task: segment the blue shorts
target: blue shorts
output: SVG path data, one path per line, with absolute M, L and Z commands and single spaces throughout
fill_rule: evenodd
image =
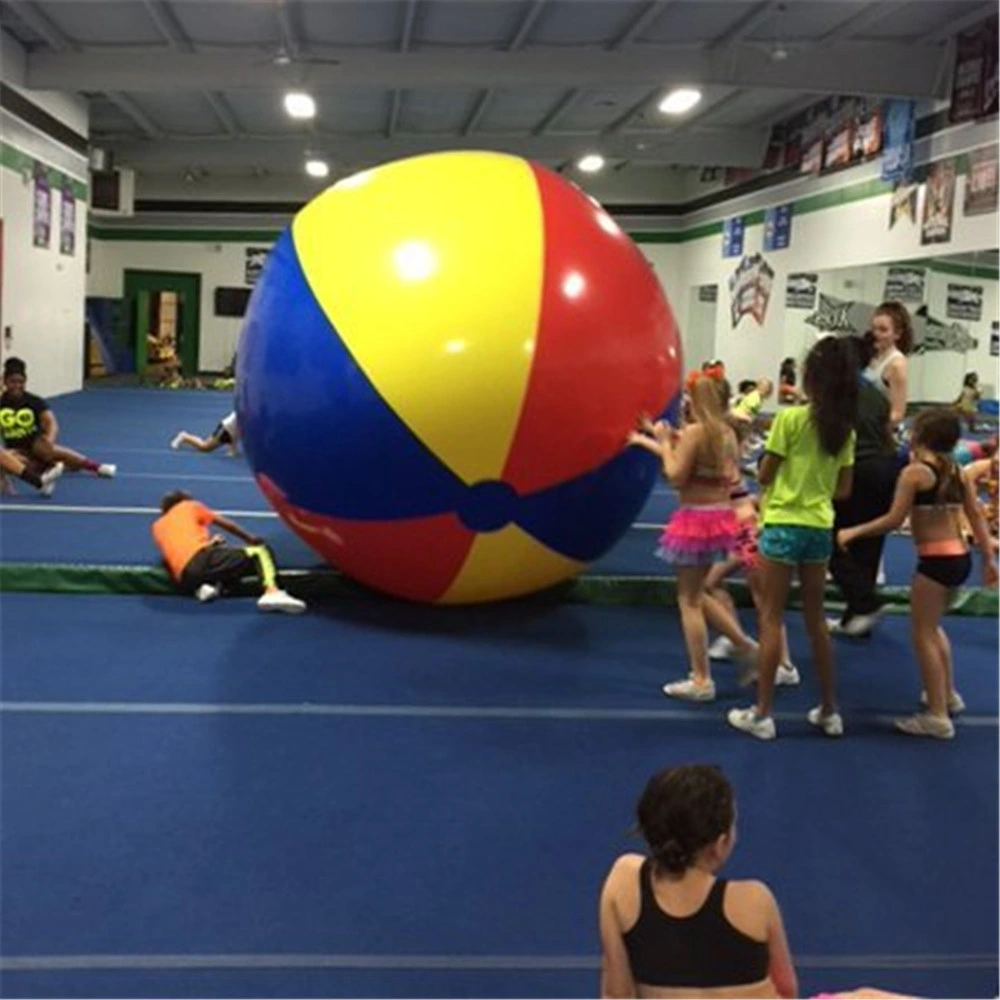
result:
M 758 541 L 758 548 L 761 555 L 774 562 L 796 565 L 803 564 L 819 564 L 828 562 L 832 553 L 832 529 L 826 529 L 794 525 L 764 525 L 761 529 Z

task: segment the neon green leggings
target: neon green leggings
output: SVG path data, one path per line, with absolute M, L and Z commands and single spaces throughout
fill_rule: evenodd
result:
M 253 545 L 245 548 L 245 552 L 250 556 L 256 559 L 260 568 L 260 574 L 265 591 L 276 586 L 276 568 L 269 549 L 263 545 Z

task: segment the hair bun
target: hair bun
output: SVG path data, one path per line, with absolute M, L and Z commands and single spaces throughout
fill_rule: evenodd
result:
M 669 870 L 674 871 L 683 870 L 690 866 L 693 860 L 692 852 L 674 838 L 670 838 L 657 848 L 656 855 L 657 859 Z

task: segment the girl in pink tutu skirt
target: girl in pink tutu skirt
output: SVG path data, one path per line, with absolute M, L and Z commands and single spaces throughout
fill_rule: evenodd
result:
M 705 613 L 705 579 L 712 564 L 728 559 L 736 541 L 738 525 L 729 494 L 730 486 L 737 474 L 738 447 L 735 433 L 727 423 L 713 373 L 697 372 L 688 378 L 689 421 L 679 433 L 663 421 L 654 425 L 645 420 L 640 430 L 631 433 L 628 443 L 645 448 L 661 458 L 664 477 L 678 490 L 680 505 L 663 530 L 657 554 L 677 571 L 678 585 L 677 601 L 691 670 L 688 677 L 665 685 L 662 692 L 669 697 L 708 702 L 715 698 L 715 685 L 709 667 Z

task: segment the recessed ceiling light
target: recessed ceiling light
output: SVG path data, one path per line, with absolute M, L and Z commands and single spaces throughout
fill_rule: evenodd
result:
M 589 154 L 584 156 L 576 163 L 579 170 L 585 173 L 596 173 L 603 169 L 605 165 L 605 158 L 599 154 Z
M 326 161 L 316 158 L 306 159 L 305 166 L 306 173 L 310 176 L 316 178 L 324 178 L 328 176 L 330 171 L 329 165 Z
M 676 115 L 682 114 L 690 110 L 700 102 L 702 95 L 699 90 L 692 88 L 677 88 L 666 95 L 659 104 L 659 109 L 662 113 Z
M 292 91 L 286 94 L 284 98 L 284 106 L 287 113 L 292 117 L 298 119 L 312 119 L 316 113 L 316 105 L 314 100 L 308 93 Z

